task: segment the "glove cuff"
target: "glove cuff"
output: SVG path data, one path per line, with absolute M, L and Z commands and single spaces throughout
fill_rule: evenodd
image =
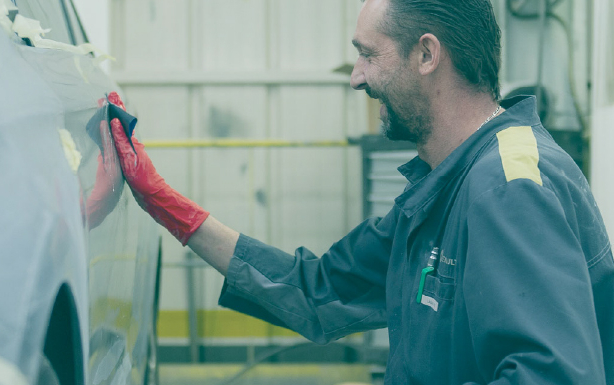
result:
M 167 229 L 184 247 L 189 239 L 208 217 L 210 213 L 201 208 L 198 204 L 185 197 L 167 185 L 165 189 L 160 190 L 154 194 L 149 196 L 144 196 L 134 190 L 132 190 L 135 197 L 140 206 L 152 216 L 155 221 Z

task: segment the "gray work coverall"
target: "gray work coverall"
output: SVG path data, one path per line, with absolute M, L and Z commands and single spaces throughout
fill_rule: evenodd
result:
M 293 330 L 320 344 L 355 332 L 388 326 L 390 345 L 385 384 L 577 384 L 586 385 L 614 384 L 614 260 L 605 227 L 586 181 L 578 167 L 543 128 L 536 113 L 535 98 L 519 97 L 501 103 L 508 110 L 472 135 L 433 171 L 418 157 L 398 169 L 409 181 L 404 193 L 397 198 L 393 209 L 384 217 L 364 221 L 319 258 L 303 247 L 291 255 L 241 234 L 219 302 L 225 306 Z M 428 270 L 431 253 L 436 257 Z

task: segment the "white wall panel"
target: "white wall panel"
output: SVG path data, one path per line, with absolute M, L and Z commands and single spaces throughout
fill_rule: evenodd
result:
M 194 168 L 195 199 L 214 214 L 219 219 L 228 225 L 251 236 L 265 236 L 266 220 L 266 191 L 266 149 L 226 148 L 220 149 L 208 148 L 196 151 Z M 193 138 L 240 138 L 263 139 L 267 137 L 268 104 L 266 87 L 209 87 L 202 90 L 198 98 L 201 102 L 194 105 L 197 120 L 193 134 Z
M 270 219 L 269 210 L 271 205 L 278 204 L 270 199 L 270 188 L 267 183 L 267 177 L 268 170 L 265 166 L 269 157 L 268 152 L 272 150 L 258 149 L 245 149 L 225 151 L 219 150 L 208 158 L 215 161 L 222 160 L 229 160 L 228 167 L 220 168 L 214 171 L 215 166 L 206 168 L 207 172 L 206 176 L 210 183 L 205 184 L 203 192 L 206 196 L 211 208 L 212 212 L 228 225 L 243 233 L 269 243 L 270 234 Z
M 273 176 L 273 184 L 277 187 L 273 198 L 277 204 L 273 225 L 273 242 L 286 251 L 290 251 L 303 244 L 318 254 L 324 252 L 332 243 L 344 235 L 346 221 L 344 161 L 344 153 L 338 149 L 285 149 L 272 158 L 280 160 L 272 163 L 277 165 L 278 170 Z
M 347 215 L 345 184 L 346 159 L 344 150 L 339 148 L 323 149 L 304 148 L 282 150 L 272 154 L 273 180 L 273 192 L 277 205 L 272 226 L 272 242 L 288 251 L 302 245 L 306 245 L 321 254 L 336 240 L 343 236 L 346 229 Z M 345 105 L 345 89 L 341 87 L 292 87 L 288 86 L 279 88 L 278 126 L 272 136 L 285 139 L 303 141 L 316 140 L 341 140 L 346 138 Z
M 185 70 L 189 68 L 190 52 L 189 48 L 192 37 L 186 20 L 191 10 L 189 0 L 137 0 L 121 1 L 117 0 L 113 4 L 113 17 L 118 20 L 118 27 L 119 34 L 115 34 L 112 40 L 114 45 L 114 55 L 119 59 L 114 69 L 120 68 L 126 70 Z
M 344 59 L 346 63 L 354 64 L 358 56 L 356 49 L 351 42 L 353 38 L 356 26 L 357 16 L 362 8 L 363 2 L 356 0 L 345 0 L 345 5 L 344 32 L 343 44 L 345 48 L 344 51 L 345 57 Z
M 195 23 L 200 35 L 196 42 L 202 55 L 201 61 L 203 70 L 213 70 L 234 71 L 238 70 L 249 71 L 266 70 L 268 57 L 268 45 L 267 0 L 210 0 L 196 2 L 198 19 Z
M 350 137 L 359 137 L 368 131 L 368 105 L 367 107 L 368 96 L 362 91 L 356 91 L 348 87 L 345 89 L 346 109 L 346 122 L 347 130 L 346 135 Z
M 279 44 L 279 65 L 282 70 L 316 70 L 320 69 L 331 70 L 342 64 L 344 60 L 345 35 L 344 26 L 345 14 L 343 1 L 319 0 L 271 0 L 272 7 L 276 7 L 279 13 L 278 30 L 276 32 Z
M 267 135 L 267 104 L 268 88 L 263 86 L 251 86 L 241 87 L 236 86 L 232 87 L 207 87 L 202 92 L 202 104 L 194 107 L 199 110 L 199 121 L 194 133 L 195 137 L 202 138 L 241 138 L 264 139 Z
M 201 309 L 212 309 L 219 308 L 217 304 L 220 291 L 221 291 L 224 281 L 224 277 L 211 267 L 198 270 L 198 278 L 199 286 L 197 287 L 196 296 L 197 303 Z
M 183 310 L 187 309 L 187 295 L 185 282 L 186 280 L 186 276 L 185 269 L 181 268 L 163 268 L 161 274 L 160 309 L 169 310 Z M 164 257 L 166 263 L 167 254 Z
M 271 133 L 275 136 L 290 140 L 340 140 L 345 138 L 345 87 L 334 86 L 304 87 L 295 87 L 288 86 L 280 88 L 280 101 L 278 113 L 280 118 L 278 131 Z

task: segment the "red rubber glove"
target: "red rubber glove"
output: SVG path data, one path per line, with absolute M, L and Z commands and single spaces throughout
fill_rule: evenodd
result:
M 108 122 L 104 119 L 99 123 L 100 147 L 100 153 L 98 156 L 98 164 L 94 186 L 85 204 L 84 211 L 87 219 L 88 227 L 90 230 L 100 225 L 104 220 L 114 209 L 119 201 L 123 191 L 124 182 L 122 178 L 121 170 L 118 157 L 115 151 L 113 151 L 113 144 Z M 107 98 L 102 98 L 98 100 L 98 107 L 103 108 L 107 102 Z
M 157 172 L 143 146 L 133 135 L 132 140 L 134 151 L 130 144 L 121 123 L 118 119 L 112 119 L 111 124 L 111 129 L 124 176 L 129 185 L 138 204 L 185 246 L 192 235 L 208 217 L 209 213 L 195 203 L 171 188 Z M 111 93 L 108 100 L 114 103 L 115 97 L 119 98 L 116 93 Z
M 124 104 L 119 95 L 117 92 L 111 92 L 107 97 L 108 101 L 120 107 L 121 108 L 125 111 L 126 111 L 126 108 Z
M 100 123 L 100 134 L 104 151 L 98 155 L 98 165 L 94 187 L 88 198 L 87 198 L 85 211 L 88 219 L 88 225 L 90 230 L 100 225 L 107 216 L 116 206 L 122 194 L 124 184 L 122 179 L 118 156 L 113 149 L 113 144 L 106 120 Z

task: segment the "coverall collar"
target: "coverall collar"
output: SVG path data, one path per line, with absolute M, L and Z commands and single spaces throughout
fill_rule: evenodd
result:
M 403 194 L 396 198 L 395 203 L 400 207 L 407 217 L 411 217 L 421 210 L 428 212 L 430 208 L 443 188 L 473 162 L 482 150 L 496 135 L 500 131 L 513 125 L 533 126 L 541 124 L 537 112 L 535 96 L 517 96 L 501 101 L 501 105 L 506 111 L 486 124 L 472 135 L 450 154 L 441 164 L 431 171 L 429 165 L 417 156 L 409 162 L 399 167 L 398 171 L 408 179 L 409 183 Z

